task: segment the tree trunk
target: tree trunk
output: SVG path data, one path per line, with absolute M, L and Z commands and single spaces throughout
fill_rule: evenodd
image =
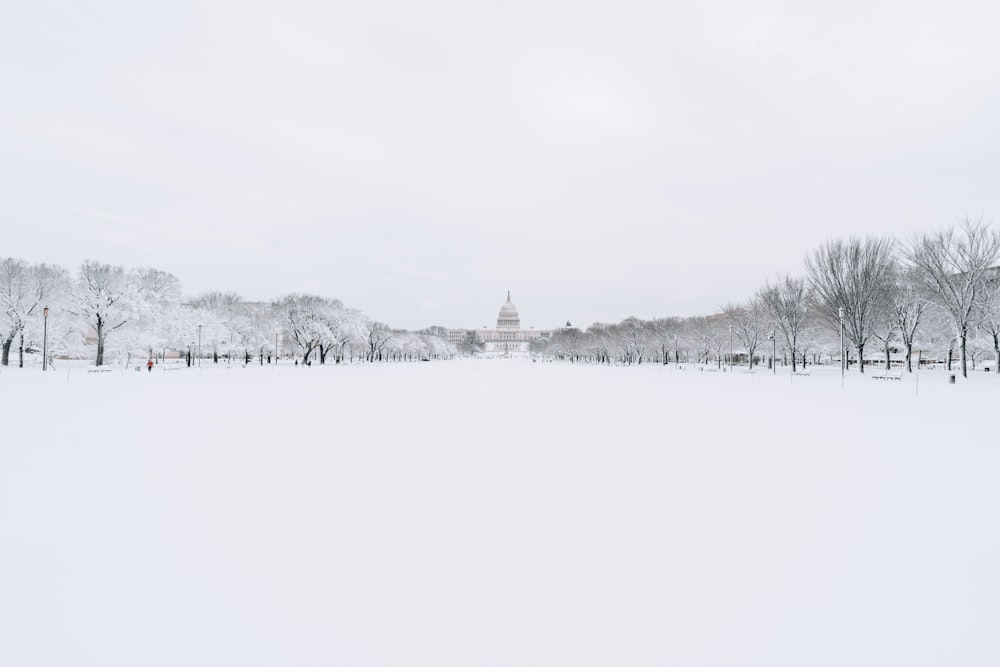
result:
M 103 322 L 99 319 L 97 323 L 96 334 L 97 332 L 97 352 L 95 365 L 99 367 L 104 364 L 104 327 Z
M 907 372 L 912 374 L 912 343 L 908 343 L 906 347 L 906 362 Z
M 885 370 L 889 372 L 890 366 L 890 348 L 886 344 L 885 351 Z
M 796 351 L 793 346 L 793 349 L 791 350 L 792 368 L 793 373 L 797 372 L 797 356 Z
M 9 365 L 9 354 L 13 339 L 13 337 L 3 340 L 2 347 L 2 359 L 0 359 L 0 365 L 5 366 L 5 367 Z
M 858 356 L 859 372 L 863 374 L 864 372 L 864 345 L 862 344 L 857 345 Z
M 19 337 L 19 368 L 23 368 L 24 354 L 24 336 L 22 331 Z
M 993 339 L 995 355 L 994 372 L 1000 374 L 1000 335 L 993 333 Z
M 963 332 L 960 338 L 961 372 L 963 377 L 967 377 L 967 335 Z

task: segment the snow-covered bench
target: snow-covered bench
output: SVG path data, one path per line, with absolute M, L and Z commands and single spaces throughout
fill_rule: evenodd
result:
M 110 368 L 99 367 L 95 368 L 86 369 L 88 373 L 109 373 L 113 370 Z
M 901 381 L 903 375 L 902 371 L 881 371 L 883 372 L 873 373 L 871 377 L 873 379 L 890 380 Z
M 802 369 L 794 372 L 793 375 L 802 376 L 810 376 L 812 371 L 810 370 L 812 369 Z

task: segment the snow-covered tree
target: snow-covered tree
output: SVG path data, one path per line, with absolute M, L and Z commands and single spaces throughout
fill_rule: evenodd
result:
M 73 294 L 74 308 L 84 325 L 93 328 L 97 338 L 96 365 L 101 367 L 104 363 L 106 341 L 109 335 L 126 324 L 138 315 L 137 308 L 138 295 L 135 282 L 123 267 L 87 260 L 81 265 Z
M 906 249 L 906 258 L 913 269 L 913 273 L 931 300 L 950 317 L 959 344 L 962 376 L 967 377 L 967 342 L 969 335 L 978 324 L 978 309 L 985 291 L 987 277 L 1000 256 L 1000 235 L 983 221 L 965 218 L 956 225 L 943 230 L 915 237 Z
M 734 335 L 742 347 L 746 351 L 748 368 L 753 368 L 753 359 L 760 344 L 766 337 L 766 317 L 758 298 L 754 298 L 743 304 L 729 304 L 722 310 L 728 324 L 732 326 Z
M 994 270 L 986 278 L 985 285 L 980 302 L 980 308 L 981 312 L 979 326 L 980 330 L 985 334 L 990 341 L 996 362 L 994 366 L 994 372 L 1000 374 L 1000 271 Z
M 384 323 L 376 321 L 372 321 L 368 323 L 365 341 L 365 359 L 369 362 L 382 361 L 384 350 L 389 341 L 393 338 L 394 332 Z
M 929 305 L 925 295 L 921 291 L 918 280 L 913 276 L 911 270 L 901 269 L 895 272 L 891 285 L 889 297 L 889 305 L 890 315 L 896 327 L 905 352 L 907 372 L 912 372 L 912 356 L 915 338 L 922 324 Z
M 863 240 L 852 236 L 847 240 L 833 240 L 826 242 L 806 258 L 807 275 L 817 313 L 827 326 L 839 332 L 841 324 L 840 312 L 843 308 L 844 332 L 849 342 L 857 349 L 860 372 L 864 372 L 864 349 L 885 317 L 889 305 L 888 297 L 894 269 L 894 243 L 890 238 L 870 237 Z
M 281 325 L 290 338 L 298 346 L 303 364 L 309 360 L 311 355 L 323 341 L 330 338 L 329 324 L 326 317 L 330 306 L 330 301 L 323 297 L 305 294 L 291 294 L 274 301 L 274 308 Z
M 64 294 L 68 284 L 68 273 L 60 267 L 48 264 L 29 264 L 20 259 L 9 258 L 0 260 L 0 344 L 2 348 L 1 365 L 8 366 L 10 350 L 15 339 L 19 342 L 19 365 L 23 366 L 24 341 L 26 332 L 33 322 L 41 324 L 42 310 Z
M 791 355 L 793 372 L 797 371 L 797 357 L 800 337 L 808 325 L 810 299 L 805 279 L 785 276 L 777 279 L 775 283 L 769 283 L 759 290 L 756 297 L 767 316 L 769 322 L 784 341 L 786 347 Z

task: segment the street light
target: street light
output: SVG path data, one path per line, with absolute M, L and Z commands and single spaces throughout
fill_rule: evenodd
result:
M 840 323 L 841 351 L 842 381 L 842 389 L 844 382 L 844 377 L 846 370 L 846 366 L 844 342 L 844 308 L 839 306 L 838 314 Z
M 49 313 L 49 309 L 47 306 L 43 308 L 43 372 L 47 370 L 47 318 Z
M 772 374 L 776 376 L 776 330 L 772 330 L 768 337 L 772 342 Z
M 197 347 L 198 357 L 198 363 L 199 369 L 201 366 L 201 341 L 202 325 L 198 323 L 198 343 Z
M 730 344 L 729 367 L 729 371 L 732 372 L 733 368 L 733 327 L 731 323 L 728 325 L 730 337 Z

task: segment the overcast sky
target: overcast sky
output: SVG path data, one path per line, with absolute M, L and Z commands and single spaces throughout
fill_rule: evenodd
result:
M 1000 210 L 1000 3 L 924 2 L 539 2 L 160 2 L 32 2 L 7 3 L 0 32 L 0 255 L 76 266 L 85 258 L 172 271 L 190 295 L 218 288 L 258 301 L 296 290 L 333 296 L 393 326 L 491 326 L 509 288 L 526 327 L 712 312 L 726 301 L 742 299 L 777 271 L 799 271 L 804 252 L 828 237 L 873 232 L 908 236 L 970 215 L 996 219 Z

